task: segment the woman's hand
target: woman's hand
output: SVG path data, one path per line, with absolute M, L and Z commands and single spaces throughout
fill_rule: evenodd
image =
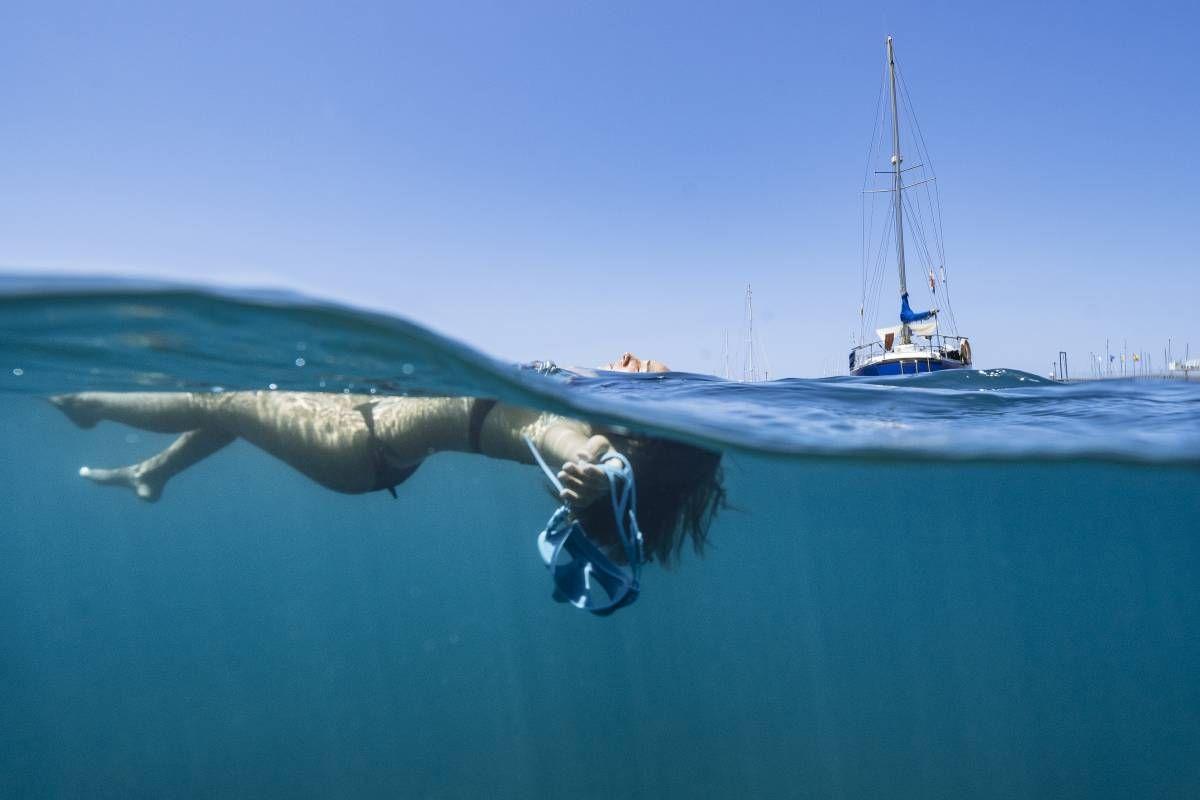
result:
M 559 500 L 575 508 L 586 508 L 609 491 L 609 482 L 606 474 L 599 464 L 602 457 L 613 448 L 607 437 L 596 435 L 589 438 L 584 445 L 576 454 L 575 460 L 566 462 L 557 476 L 564 488 L 559 495 Z

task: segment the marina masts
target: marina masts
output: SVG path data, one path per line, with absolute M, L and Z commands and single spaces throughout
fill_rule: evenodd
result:
M 887 50 L 892 122 L 893 153 L 891 159 L 893 170 L 893 196 L 900 292 L 901 296 L 907 293 L 906 284 L 902 191 L 902 158 L 900 150 L 899 118 L 895 70 L 893 38 L 889 35 L 886 42 Z M 901 342 L 908 345 L 911 341 L 911 331 L 908 323 L 903 323 L 901 330 Z

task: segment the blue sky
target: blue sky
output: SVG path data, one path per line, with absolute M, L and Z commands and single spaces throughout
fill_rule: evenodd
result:
M 860 187 L 887 33 L 891 33 L 938 173 L 956 315 L 981 364 L 1046 371 L 1059 349 L 1068 350 L 1077 373 L 1107 337 L 1159 355 L 1169 336 L 1199 352 L 1200 201 L 1193 169 L 1200 130 L 1197 45 L 1200 17 L 1196 4 L 846 3 L 638 3 L 206 4 L 6 4 L 0 13 L 0 264 L 9 269 L 133 274 L 285 286 L 401 314 L 504 358 L 595 364 L 629 348 L 696 372 L 718 370 L 724 330 L 739 336 L 745 283 L 754 284 L 759 336 L 775 375 L 819 375 L 842 366 L 860 302 Z

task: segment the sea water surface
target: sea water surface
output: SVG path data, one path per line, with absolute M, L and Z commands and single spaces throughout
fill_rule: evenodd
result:
M 692 374 L 630 375 L 505 364 L 402 320 L 280 293 L 215 291 L 127 282 L 0 278 L 0 797 L 913 797 L 1197 797 L 1200 780 L 1200 383 L 1113 381 L 1063 385 L 1013 370 L 962 371 L 899 379 L 797 379 L 745 385 Z M 108 423 L 80 431 L 43 398 L 83 389 L 210 392 L 242 389 L 487 396 L 721 449 L 731 506 L 713 526 L 710 551 L 673 569 L 647 568 L 639 602 L 603 620 L 554 602 L 533 541 L 553 509 L 536 470 L 458 453 L 432 457 L 398 493 L 345 496 L 324 489 L 241 441 L 173 479 L 157 504 L 79 479 L 79 465 L 118 466 L 147 458 L 173 439 Z

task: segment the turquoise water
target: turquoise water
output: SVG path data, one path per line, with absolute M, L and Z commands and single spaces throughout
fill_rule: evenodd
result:
M 399 320 L 277 295 L 218 295 L 129 284 L 34 283 L 0 280 L 0 497 L 5 511 L 0 553 L 0 797 L 250 796 L 255 797 L 1196 797 L 1200 779 L 1200 384 L 1112 382 L 1060 385 L 1008 369 L 890 380 L 793 380 L 746 386 L 698 376 L 621 376 L 514 368 Z M 392 498 L 332 494 L 241 441 L 174 479 L 156 505 L 78 479 L 79 464 L 118 465 L 144 459 L 172 439 L 107 423 L 81 432 L 40 398 L 63 391 L 266 389 L 488 395 L 722 447 L 732 508 L 718 518 L 708 556 L 645 571 L 640 601 L 605 620 L 555 604 L 532 541 L 553 508 L 533 468 L 459 455 L 434 457 Z

